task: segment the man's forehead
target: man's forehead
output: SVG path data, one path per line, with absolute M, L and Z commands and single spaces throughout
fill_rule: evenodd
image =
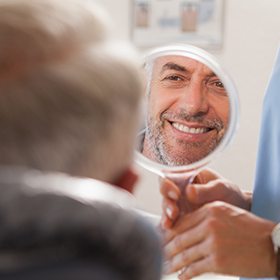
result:
M 176 55 L 171 55 L 169 56 L 160 57 L 155 60 L 154 67 L 155 72 L 162 73 L 167 70 L 185 71 L 189 72 L 193 72 L 197 69 L 199 69 L 204 72 L 208 74 L 214 73 L 213 72 L 209 67 L 202 63 L 194 59 L 187 57 Z

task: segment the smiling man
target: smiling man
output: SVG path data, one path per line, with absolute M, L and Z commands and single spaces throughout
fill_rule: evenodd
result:
M 222 139 L 227 129 L 229 117 L 229 99 L 226 91 L 221 81 L 211 69 L 205 65 L 193 59 L 182 56 L 171 55 L 159 57 L 154 61 L 149 88 L 147 127 L 143 145 L 143 149 L 142 153 L 149 158 L 160 163 L 172 166 L 189 164 L 197 161 L 208 155 L 215 149 Z

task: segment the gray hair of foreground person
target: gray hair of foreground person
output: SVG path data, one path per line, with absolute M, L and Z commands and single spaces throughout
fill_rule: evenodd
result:
M 1 165 L 20 165 L 45 171 L 54 171 L 65 172 L 72 175 L 91 177 L 112 183 L 128 165 L 132 156 L 140 99 L 142 91 L 142 80 L 139 63 L 134 52 L 130 47 L 109 38 L 106 20 L 96 6 L 85 1 L 29 0 L 0 0 L 0 161 Z

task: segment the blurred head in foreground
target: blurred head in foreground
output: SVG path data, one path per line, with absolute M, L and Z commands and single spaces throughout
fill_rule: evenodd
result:
M 0 166 L 21 166 L 46 172 L 62 172 L 73 176 L 93 178 L 129 188 L 133 182 L 129 168 L 132 156 L 138 116 L 138 108 L 142 90 L 140 66 L 132 49 L 109 38 L 103 14 L 88 1 L 74 0 L 61 1 L 57 0 L 0 0 Z M 46 179 L 48 175 L 43 176 L 24 175 L 17 181 L 19 175 L 12 172 L 9 177 L 3 167 L 0 170 L 0 214 L 1 218 L 0 255 L 0 279 L 122 279 L 149 280 L 160 279 L 160 246 L 154 229 L 132 211 L 126 211 L 117 205 L 118 197 L 114 197 L 115 204 L 102 204 L 86 202 L 89 193 L 94 198 L 95 194 L 90 191 L 84 193 L 84 183 L 89 181 L 94 186 L 102 186 L 101 182 L 76 178 L 66 179 L 60 173 L 59 180 Z M 73 195 L 67 195 L 64 187 L 73 189 Z M 51 190 L 56 181 L 58 185 L 55 191 Z M 76 195 L 80 189 L 80 196 Z M 76 186 L 78 191 L 74 192 Z
M 74 176 L 89 177 L 116 184 L 128 173 L 134 142 L 139 101 L 142 91 L 142 84 L 139 65 L 134 52 L 130 46 L 111 39 L 108 33 L 106 19 L 99 9 L 86 1 L 28 0 L 0 0 L 0 160 L 1 165 L 16 165 L 46 171 L 64 172 Z

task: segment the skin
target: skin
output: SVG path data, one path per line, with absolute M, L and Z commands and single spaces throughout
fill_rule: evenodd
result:
M 238 186 L 234 184 L 230 181 L 224 178 L 219 174 L 210 169 L 203 169 L 195 178 L 192 184 L 189 184 L 185 189 L 185 194 L 191 204 L 197 209 L 207 203 L 217 201 L 223 201 L 248 211 L 250 211 L 251 207 L 252 193 L 241 191 Z M 175 183 L 167 179 L 161 180 L 160 191 L 163 197 L 163 211 L 161 223 L 164 229 L 169 229 L 174 225 L 179 217 L 178 201 L 181 195 L 181 191 Z
M 166 233 L 165 239 L 166 243 L 165 248 L 165 256 L 167 261 L 166 272 L 171 273 L 183 269 L 181 273 L 180 279 L 190 279 L 203 273 L 210 272 L 247 277 L 272 277 L 276 275 L 276 258 L 270 236 L 275 223 L 260 218 L 242 209 L 223 202 L 212 202 L 207 204 L 195 211 L 183 217 L 181 221 L 170 231 Z
M 212 152 L 220 142 L 226 131 L 229 119 L 229 99 L 224 87 L 219 78 L 207 66 L 193 59 L 181 56 L 165 56 L 158 58 L 154 61 L 148 104 L 148 112 L 147 129 L 144 141 L 143 150 L 143 154 L 149 158 L 160 163 L 172 166 L 185 165 L 195 162 L 203 158 Z
M 108 182 L 114 185 L 131 193 L 135 192 L 134 191 L 135 186 L 138 180 L 138 175 L 136 172 L 132 167 L 128 167 L 123 171 L 121 175 L 112 182 Z
M 161 192 L 163 196 L 163 209 L 162 226 L 164 230 L 166 267 L 166 274 L 181 270 L 179 279 L 188 279 L 208 272 L 247 277 L 272 277 L 276 275 L 276 258 L 271 239 L 271 232 L 276 224 L 256 216 L 249 212 L 252 198 L 251 193 L 243 192 L 234 184 L 208 168 L 199 173 L 194 184 L 188 185 L 186 189 L 188 200 L 199 208 L 191 213 L 179 217 L 179 212 L 176 204 L 180 196 L 180 191 L 174 183 L 165 179 L 161 183 Z

